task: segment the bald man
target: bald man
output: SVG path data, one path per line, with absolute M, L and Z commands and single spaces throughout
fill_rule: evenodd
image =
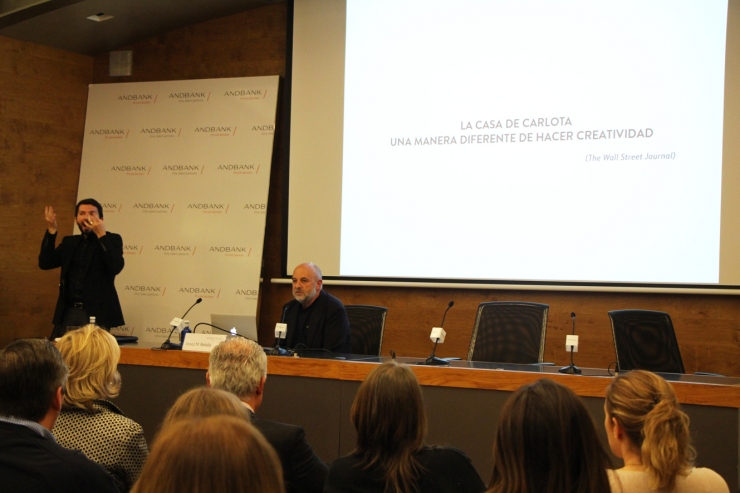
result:
M 306 263 L 297 266 L 293 272 L 292 280 L 293 300 L 284 305 L 282 321 L 288 325 L 286 343 L 288 348 L 326 349 L 335 353 L 352 353 L 349 322 L 344 306 L 341 301 L 322 289 L 323 281 L 320 269 L 314 263 Z

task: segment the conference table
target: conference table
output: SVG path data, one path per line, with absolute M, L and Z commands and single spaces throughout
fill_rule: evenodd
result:
M 581 397 L 593 419 L 607 451 L 603 409 L 605 390 L 613 378 L 607 370 L 582 368 L 582 375 L 562 374 L 553 366 L 451 361 L 449 366 L 418 366 L 424 359 L 398 357 L 399 361 L 410 365 L 422 386 L 429 423 L 428 444 L 443 444 L 459 448 L 467 453 L 484 481 L 489 481 L 492 465 L 492 445 L 501 408 L 512 392 L 521 386 L 541 378 L 550 378 L 568 387 Z M 257 413 L 260 417 L 303 426 L 314 450 L 327 464 L 354 449 L 356 436 L 349 415 L 354 396 L 366 375 L 379 364 L 392 358 L 357 355 L 334 355 L 315 353 L 298 357 L 268 356 L 268 373 L 263 403 Z M 724 477 L 732 491 L 739 491 L 740 378 L 675 374 L 661 374 L 673 387 L 684 411 L 690 416 L 693 441 L 698 454 L 697 465 L 712 468 Z M 123 381 L 122 393 L 116 401 L 125 414 L 142 425 L 150 445 L 155 436 L 163 417 L 179 395 L 191 388 L 204 385 L 208 362 L 208 353 L 156 350 L 134 346 L 123 346 L 119 368 Z M 621 466 L 621 460 L 614 458 L 615 465 Z

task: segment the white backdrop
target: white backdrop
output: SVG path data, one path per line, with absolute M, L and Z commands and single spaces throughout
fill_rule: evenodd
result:
M 200 296 L 204 300 L 187 315 L 192 327 L 199 322 L 209 322 L 211 313 L 256 315 L 276 112 L 278 76 L 265 77 L 91 85 L 89 91 L 78 199 L 93 197 L 103 204 L 106 230 L 123 235 L 125 268 L 115 281 L 127 325 L 113 330 L 115 335 L 136 335 L 141 342 L 159 344 L 167 337 L 171 318 L 178 317 Z

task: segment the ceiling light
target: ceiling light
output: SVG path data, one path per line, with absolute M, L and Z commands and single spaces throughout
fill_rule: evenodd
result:
M 92 15 L 86 18 L 93 21 L 100 22 L 111 19 L 114 17 L 112 15 L 108 15 L 104 13 L 97 13 L 99 14 Z

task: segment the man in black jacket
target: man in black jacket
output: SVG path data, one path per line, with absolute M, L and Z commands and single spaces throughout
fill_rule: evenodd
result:
M 294 300 L 284 304 L 282 321 L 287 324 L 286 344 L 288 348 L 326 349 L 335 353 L 352 353 L 349 321 L 345 308 L 341 301 L 322 289 L 323 282 L 321 270 L 314 263 L 304 263 L 294 269 L 292 280 Z
M 115 482 L 102 466 L 91 461 L 79 451 L 70 450 L 58 445 L 51 432 L 62 406 L 64 385 L 67 378 L 68 370 L 59 351 L 49 341 L 40 339 L 16 340 L 0 351 L 0 445 L 0 491 L 35 493 L 57 492 L 80 493 L 92 492 L 105 493 L 118 492 Z
M 39 267 L 44 270 L 61 267 L 59 294 L 53 320 L 55 327 L 51 338 L 60 337 L 66 332 L 68 327 L 77 327 L 89 323 L 89 317 L 94 316 L 98 325 L 107 328 L 119 326 L 125 324 L 114 282 L 115 276 L 121 272 L 124 266 L 123 243 L 120 235 L 106 231 L 101 204 L 93 199 L 83 199 L 77 205 L 75 211 L 75 219 L 81 234 L 63 237 L 61 244 L 55 248 L 57 229 L 56 215 L 52 207 L 46 207 L 45 214 L 48 228 L 43 240 L 39 257 Z
M 237 396 L 249 410 L 252 418 L 252 423 L 275 449 L 281 461 L 286 489 L 286 493 L 322 493 L 325 479 L 328 471 L 327 465 L 317 457 L 305 437 L 305 432 L 302 427 L 258 418 L 255 414 L 261 405 L 267 373 L 267 358 L 263 349 L 255 342 L 245 338 L 233 338 L 218 344 L 211 353 L 209 360 L 209 369 L 206 375 L 207 384 L 211 387 L 229 392 Z

